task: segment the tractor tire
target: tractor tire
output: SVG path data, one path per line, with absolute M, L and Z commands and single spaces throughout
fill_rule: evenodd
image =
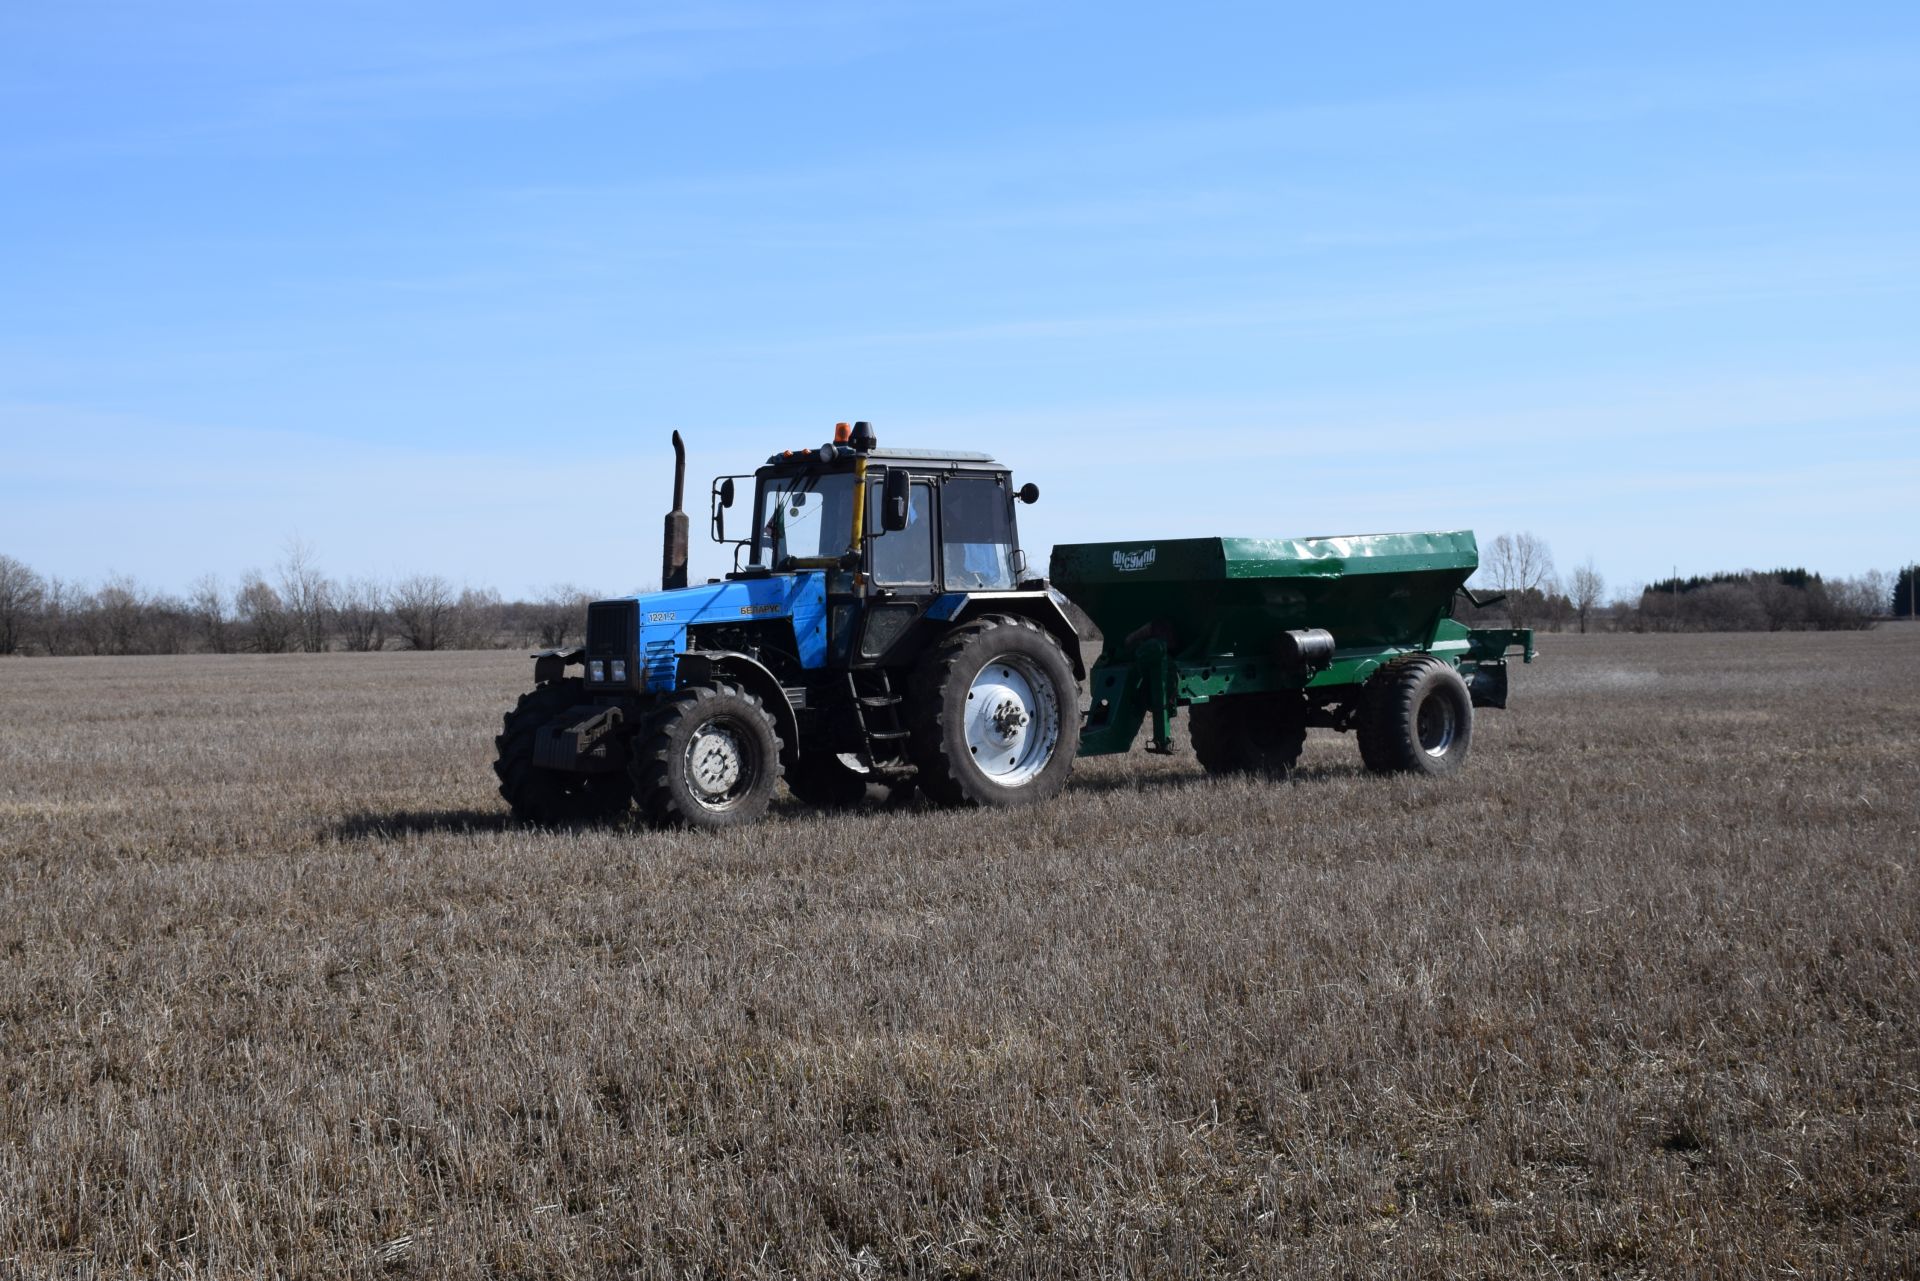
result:
M 924 655 L 909 684 L 909 748 L 920 789 L 935 803 L 1000 808 L 1034 803 L 1055 796 L 1065 786 L 1080 744 L 1078 693 L 1071 665 L 1055 639 L 1036 624 L 1019 617 L 991 615 L 957 628 Z
M 629 751 L 630 780 L 643 814 L 656 825 L 714 830 L 750 824 L 763 816 L 781 778 L 781 744 L 774 721 L 756 697 L 735 685 L 717 683 L 680 689 L 668 697 L 646 718 Z
M 785 776 L 787 787 L 796 799 L 809 806 L 821 809 L 846 809 L 860 806 L 869 796 L 869 783 L 880 781 L 877 776 L 849 766 L 838 755 L 815 750 L 802 757 Z
M 535 740 L 541 726 L 587 699 L 582 681 L 575 679 L 551 683 L 521 696 L 514 710 L 505 715 L 502 732 L 495 739 L 497 756 L 493 768 L 500 781 L 499 790 L 517 821 L 549 825 L 608 822 L 626 813 L 632 802 L 632 788 L 626 772 L 582 773 L 544 769 L 535 765 Z
M 1282 780 L 1292 773 L 1305 746 L 1307 706 L 1302 696 L 1290 691 L 1224 697 L 1190 707 L 1190 740 L 1201 765 L 1210 775 L 1252 774 Z
M 1473 710 L 1468 686 L 1453 666 L 1425 654 L 1396 659 L 1380 668 L 1366 683 L 1355 728 L 1365 767 L 1377 773 L 1453 774 L 1461 768 L 1470 752 L 1473 724 Z

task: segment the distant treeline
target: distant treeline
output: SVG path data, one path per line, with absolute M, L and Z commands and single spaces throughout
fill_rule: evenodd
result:
M 1803 568 L 1783 568 L 1761 572 L 1747 571 L 1667 579 L 1647 585 L 1622 614 L 1622 621 L 1634 630 L 1743 631 L 1820 630 L 1858 630 L 1902 610 L 1911 570 L 1899 575 L 1899 592 L 1888 574 L 1870 573 L 1857 578 L 1829 579 Z
M 271 574 L 250 570 L 230 587 L 211 575 L 197 580 L 184 595 L 149 590 L 130 577 L 117 576 L 96 587 L 45 576 L 12 557 L 0 555 L 0 654 L 98 655 L 472 649 L 562 645 L 581 639 L 586 605 L 596 594 L 572 585 L 554 586 L 533 600 L 507 600 L 491 588 L 457 587 L 439 575 L 417 574 L 390 581 L 362 578 L 336 580 L 319 571 L 310 548 L 295 542 Z M 1913 570 L 1832 580 L 1803 568 L 1718 573 L 1663 580 L 1612 599 L 1591 559 L 1561 580 L 1545 542 L 1530 534 L 1498 535 L 1487 547 L 1475 590 L 1505 598 L 1479 607 L 1463 604 L 1458 616 L 1477 624 L 1506 623 L 1549 631 L 1752 631 L 1861 629 L 1889 616 L 1907 617 L 1912 610 Z
M 211 574 L 196 581 L 184 595 L 149 590 L 129 576 L 117 576 L 96 587 L 43 576 L 16 559 L 0 554 L 0 654 L 100 655 L 470 649 L 561 645 L 580 638 L 591 592 L 569 585 L 555 586 L 534 600 L 505 600 L 492 588 L 457 587 L 439 575 L 417 574 L 389 581 L 366 578 L 335 580 L 320 572 L 308 548 L 295 543 L 272 574 L 249 570 L 230 588 Z
M 1554 571 L 1548 546 L 1534 535 L 1499 535 L 1489 544 L 1478 582 L 1487 583 L 1480 591 L 1504 593 L 1505 599 L 1463 611 L 1463 616 L 1480 623 L 1499 619 L 1544 630 L 1699 631 L 1859 630 L 1891 616 L 1906 617 L 1911 612 L 1912 568 L 1893 574 L 1875 571 L 1852 578 L 1828 578 L 1802 567 L 1724 572 L 1666 579 L 1608 598 L 1603 579 L 1590 560 L 1562 581 Z

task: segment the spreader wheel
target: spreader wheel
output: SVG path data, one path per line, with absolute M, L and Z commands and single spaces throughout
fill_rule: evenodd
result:
M 1245 773 L 1283 779 L 1292 772 L 1302 752 L 1306 735 L 1306 702 L 1299 693 L 1284 691 L 1221 697 L 1190 708 L 1190 738 L 1197 758 L 1210 775 Z
M 1453 666 L 1427 655 L 1414 655 L 1384 665 L 1366 682 L 1356 728 L 1361 754 L 1368 769 L 1380 773 L 1452 774 L 1461 768 L 1470 750 L 1473 726 L 1473 709 L 1467 685 Z

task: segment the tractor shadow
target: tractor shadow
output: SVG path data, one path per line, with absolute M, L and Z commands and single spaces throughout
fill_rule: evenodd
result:
M 1075 774 L 1067 785 L 1066 794 L 1107 794 L 1121 792 L 1157 792 L 1182 790 L 1224 781 L 1195 765 L 1190 769 L 1171 769 L 1146 773 Z M 1275 786 L 1310 786 L 1355 777 L 1365 771 L 1359 766 L 1317 764 L 1299 768 L 1283 779 L 1264 779 Z
M 458 835 L 622 829 L 648 830 L 636 814 L 621 820 L 548 825 L 522 823 L 503 810 L 466 808 L 435 810 L 426 809 L 354 814 L 332 822 L 321 830 L 337 841 L 389 841 L 427 835 Z M 1076 774 L 1069 783 L 1065 794 L 1158 793 L 1189 789 L 1217 781 L 1198 767 L 1138 773 Z M 916 790 L 897 796 L 876 795 L 859 805 L 836 809 L 812 807 L 782 792 L 771 803 L 769 814 L 793 821 L 835 815 L 936 812 L 939 808 Z M 1364 772 L 1359 766 L 1317 764 L 1296 770 L 1287 780 L 1274 780 L 1275 785 L 1311 786 L 1353 777 Z
M 366 813 L 349 816 L 328 825 L 325 832 L 334 839 L 343 841 L 372 839 L 389 840 L 415 835 L 497 833 L 520 827 L 508 812 L 476 809 L 451 809 L 447 810 L 406 810 L 387 813 Z

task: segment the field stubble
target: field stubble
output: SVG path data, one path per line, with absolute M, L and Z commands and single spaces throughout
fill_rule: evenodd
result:
M 1085 762 L 1061 800 L 1025 813 L 963 814 L 910 806 L 822 818 L 786 804 L 761 828 L 725 835 L 513 828 L 490 789 L 490 734 L 528 672 L 517 655 L 455 654 L 0 661 L 0 1261 L 25 1274 L 1003 1276 L 1231 1274 L 1911 1275 L 1920 1269 L 1920 891 L 1920 631 L 1837 636 L 1549 637 L 1543 662 L 1516 674 L 1514 710 L 1483 715 L 1468 773 L 1440 783 L 1365 776 L 1350 738 L 1315 733 L 1296 783 L 1210 782 L 1187 755 Z

